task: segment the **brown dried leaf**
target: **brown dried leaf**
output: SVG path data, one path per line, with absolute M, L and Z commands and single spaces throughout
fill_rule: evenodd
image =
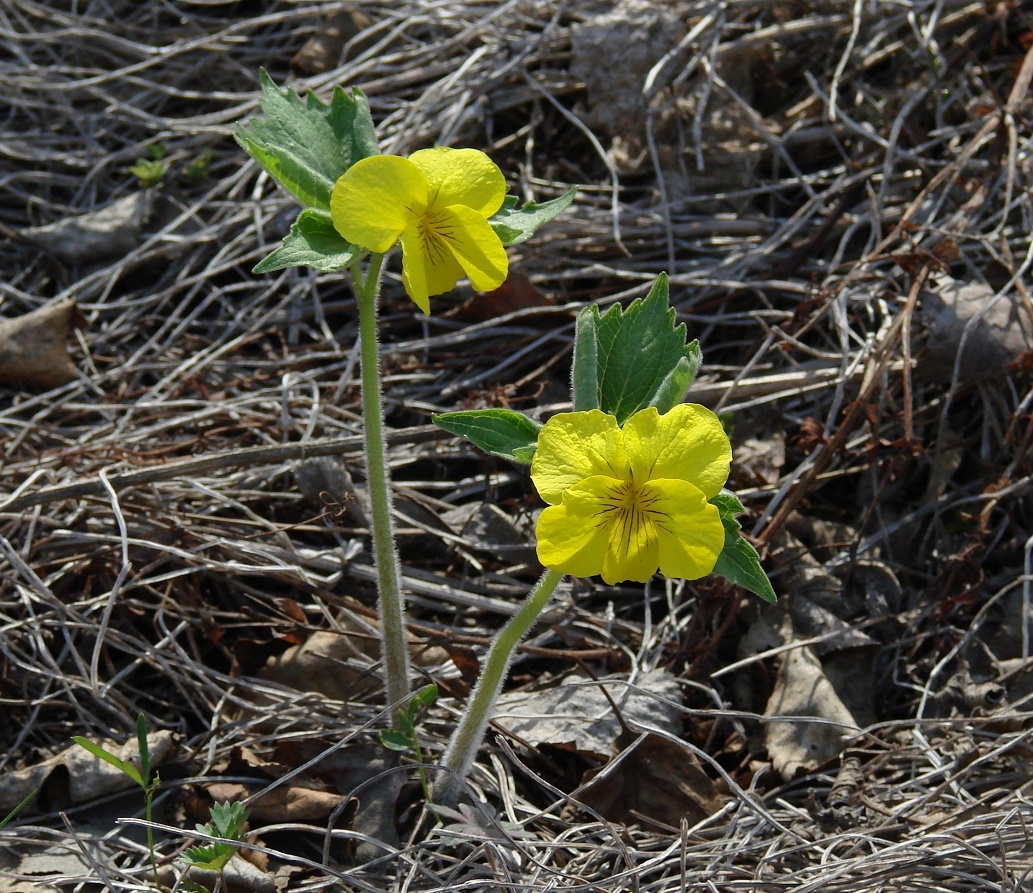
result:
M 16 318 L 0 320 L 0 381 L 23 387 L 55 388 L 74 380 L 77 376 L 77 370 L 68 353 L 68 336 L 70 327 L 86 323 L 72 299 L 63 299 Z
M 601 758 L 610 757 L 622 731 L 621 722 L 601 688 L 605 685 L 626 722 L 675 733 L 679 725 L 680 688 L 672 676 L 662 671 L 641 674 L 636 679 L 634 689 L 614 679 L 597 681 L 575 676 L 542 690 L 505 693 L 498 700 L 493 719 L 497 725 L 513 734 L 524 743 L 534 746 L 546 744 Z
M 76 743 L 57 755 L 33 766 L 0 774 L 0 817 L 12 809 L 34 790 L 40 789 L 41 806 L 48 809 L 65 808 L 69 805 L 87 802 L 99 797 L 137 787 L 121 770 L 94 756 Z M 160 730 L 147 735 L 147 741 L 152 765 L 156 766 L 172 758 L 176 749 L 175 737 L 171 731 Z M 139 749 L 135 735 L 123 745 L 108 741 L 99 742 L 104 748 L 118 757 L 139 767 Z
M 792 649 L 786 654 L 765 712 L 768 717 L 792 717 L 784 721 L 771 722 L 765 728 L 765 743 L 775 769 L 786 779 L 792 778 L 800 771 L 811 771 L 837 756 L 858 728 L 856 721 L 839 696 L 823 670 L 822 663 L 811 648 L 805 646 Z M 814 717 L 810 721 L 800 717 Z
M 142 228 L 151 214 L 154 202 L 152 190 L 144 190 L 124 197 L 101 209 L 63 219 L 51 224 L 22 230 L 21 235 L 65 261 L 72 262 L 89 262 L 102 258 L 127 254 L 138 245 Z
M 637 734 L 630 732 L 623 735 L 618 743 L 622 750 L 618 757 L 600 770 L 585 774 L 587 782 L 573 794 L 574 798 L 612 822 L 652 824 L 668 830 L 678 828 L 683 819 L 694 825 L 720 810 L 728 798 L 726 791 L 706 774 L 692 749 L 683 743 L 654 733 Z

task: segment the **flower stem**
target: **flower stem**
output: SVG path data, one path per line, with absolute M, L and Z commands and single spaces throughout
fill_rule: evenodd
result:
M 435 800 L 441 804 L 456 799 L 458 780 L 465 777 L 472 765 L 483 739 L 496 700 L 507 677 L 514 650 L 538 618 L 563 576 L 558 571 L 546 570 L 517 612 L 495 636 L 484 661 L 480 678 L 475 686 L 466 709 L 454 731 L 442 761 L 443 766 L 450 771 L 441 778 L 435 788 Z
M 385 254 L 372 254 L 364 279 L 357 263 L 350 268 L 353 279 L 359 311 L 361 382 L 368 489 L 370 499 L 374 558 L 378 579 L 382 659 L 385 670 L 387 703 L 401 704 L 410 695 L 410 665 L 404 618 L 404 599 L 400 583 L 400 570 L 392 517 L 391 485 L 387 467 L 377 329 L 377 305 Z

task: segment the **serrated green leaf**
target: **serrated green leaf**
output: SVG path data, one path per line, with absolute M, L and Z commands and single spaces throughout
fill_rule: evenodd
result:
M 262 91 L 260 105 L 264 118 L 255 117 L 237 127 L 235 137 L 240 145 L 305 206 L 328 210 L 333 187 L 339 177 L 355 162 L 379 152 L 367 101 L 361 91 L 353 88 L 351 97 L 339 87 L 335 89 L 329 104 L 325 104 L 310 92 L 304 101 L 292 88 L 282 92 L 263 69 L 259 72 Z
M 220 837 L 232 841 L 242 841 L 242 834 L 250 813 L 249 809 L 241 802 L 227 802 L 213 804 L 209 810 L 213 822 L 196 825 L 197 832 L 212 837 Z M 235 844 L 221 841 L 215 841 L 186 849 L 182 856 L 187 863 L 206 870 L 221 871 L 240 847 L 240 843 Z
M 183 852 L 183 859 L 189 864 L 203 870 L 216 871 L 222 871 L 231 859 L 239 847 L 219 842 L 209 844 L 193 846 Z
M 238 839 L 248 819 L 250 812 L 246 805 L 241 802 L 231 802 L 227 801 L 221 804 L 215 802 L 210 809 L 210 813 L 216 832 L 208 832 L 215 836 L 232 839 Z
M 407 753 L 411 753 L 414 749 L 414 741 L 402 732 L 394 729 L 381 729 L 379 735 L 381 744 L 388 749 L 394 751 Z
M 764 600 L 771 603 L 777 602 L 777 598 L 767 576 L 761 567 L 759 557 L 753 546 L 741 536 L 739 524 L 732 514 L 725 514 L 725 510 L 732 511 L 736 505 L 735 514 L 742 511 L 741 502 L 727 489 L 712 500 L 722 514 L 721 518 L 725 533 L 725 543 L 714 569 L 713 573 L 756 594 Z
M 728 519 L 734 520 L 735 516 L 745 513 L 745 508 L 734 492 L 724 487 L 717 496 L 710 500 L 718 509 L 723 520 Z M 740 525 L 735 521 L 735 529 L 739 531 Z
M 94 756 L 122 771 L 129 778 L 141 787 L 145 787 L 144 781 L 138 769 L 131 763 L 123 760 L 108 751 L 100 745 L 80 736 L 73 736 L 71 740 L 85 749 Z
M 433 416 L 432 421 L 446 431 L 467 438 L 487 453 L 529 465 L 528 450 L 533 454 L 542 425 L 522 414 L 512 410 L 498 408 L 452 412 Z
M 280 246 L 253 268 L 252 272 L 257 274 L 279 270 L 289 266 L 308 265 L 325 272 L 335 272 L 345 268 L 358 256 L 366 251 L 348 243 L 335 229 L 331 217 L 327 212 L 314 209 L 306 209 L 301 212 Z
M 540 204 L 532 201 L 527 202 L 521 209 L 516 209 L 517 199 L 509 195 L 500 210 L 488 221 L 505 246 L 517 244 L 530 238 L 538 228 L 550 221 L 570 205 L 576 193 L 576 189 L 572 189 L 560 197 Z
M 645 299 L 634 300 L 626 310 L 615 304 L 602 315 L 594 305 L 585 309 L 579 317 L 575 346 L 573 387 L 575 407 L 597 408 L 615 416 L 621 425 L 636 412 L 654 404 L 662 413 L 681 402 L 699 367 L 701 356 L 697 341 L 686 345 L 686 330 L 684 324 L 675 325 L 675 312 L 668 304 L 668 279 L 661 273 Z M 593 388 L 592 364 L 595 368 L 595 383 Z

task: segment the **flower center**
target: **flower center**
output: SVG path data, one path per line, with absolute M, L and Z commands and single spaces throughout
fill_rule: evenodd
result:
M 657 499 L 649 490 L 631 481 L 616 481 L 601 503 L 602 522 L 609 528 L 609 544 L 612 550 L 620 554 L 627 555 L 642 551 L 657 541 L 666 516 L 656 508 Z
M 434 209 L 429 209 L 417 218 L 417 228 L 423 249 L 432 264 L 439 264 L 452 255 L 446 243 L 454 240 L 454 226 L 449 217 Z

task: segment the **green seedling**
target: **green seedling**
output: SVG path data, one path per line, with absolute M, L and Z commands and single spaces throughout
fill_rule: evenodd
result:
M 398 710 L 398 719 L 397 728 L 385 729 L 380 731 L 380 740 L 383 746 L 391 750 L 411 755 L 417 764 L 419 776 L 425 799 L 430 803 L 430 791 L 425 769 L 422 751 L 415 725 L 421 714 L 435 703 L 438 692 L 436 684 L 429 684 L 413 694 L 406 705 Z
M 219 872 L 219 888 L 224 887 L 224 869 L 243 842 L 243 832 L 249 816 L 249 809 L 242 802 L 213 804 L 210 809 L 211 823 L 196 824 L 197 831 L 209 837 L 216 837 L 222 839 L 189 848 L 183 854 L 183 859 L 190 865 L 200 869 Z
M 183 174 L 186 179 L 192 183 L 197 183 L 203 180 L 207 177 L 213 156 L 211 148 L 205 147 L 201 153 L 186 164 L 183 169 Z
M 169 163 L 164 160 L 167 151 L 163 144 L 156 144 L 148 148 L 148 157 L 139 158 L 129 170 L 130 173 L 137 177 L 138 183 L 141 187 L 148 187 L 155 186 L 163 180 L 169 168 Z
M 137 735 L 140 758 L 140 767 L 113 754 L 98 744 L 80 736 L 74 736 L 72 740 L 94 756 L 115 767 L 143 789 L 145 801 L 145 818 L 147 822 L 146 833 L 150 861 L 155 884 L 159 886 L 153 831 L 151 826 L 153 797 L 160 784 L 160 778 L 155 771 L 152 775 L 145 716 L 141 713 L 137 720 Z

